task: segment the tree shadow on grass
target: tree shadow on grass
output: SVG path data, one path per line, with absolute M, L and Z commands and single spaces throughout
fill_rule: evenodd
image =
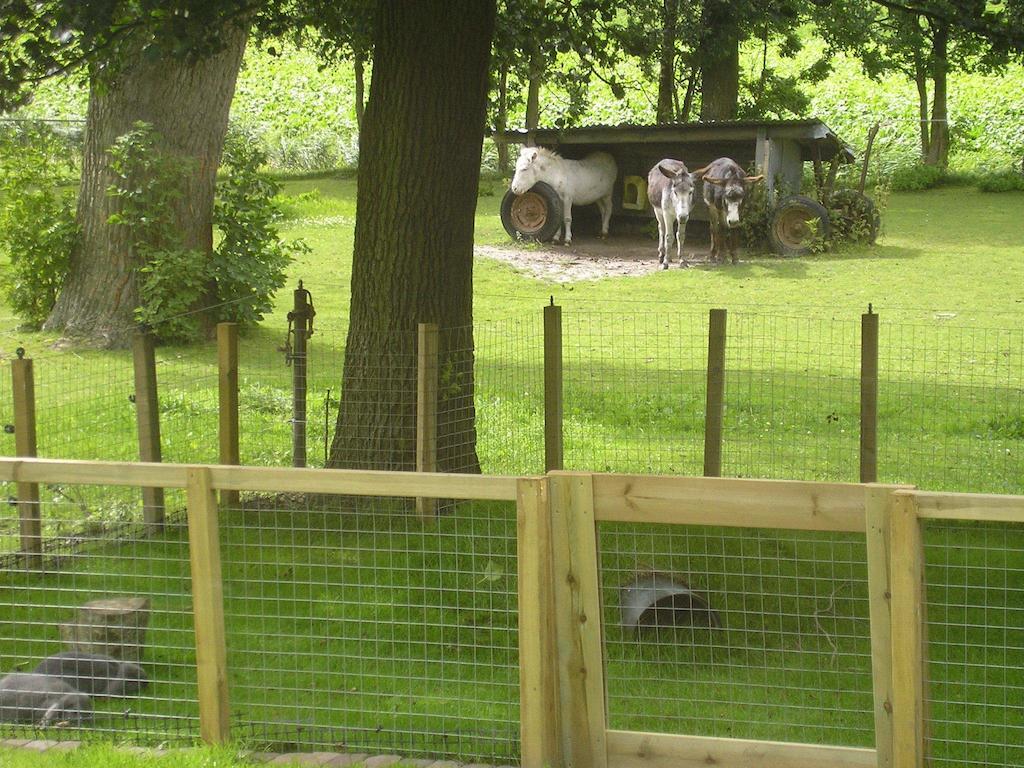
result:
M 766 276 L 787 279 L 801 279 L 809 277 L 809 265 L 813 262 L 824 262 L 911 259 L 919 258 L 923 252 L 919 249 L 884 245 L 867 248 L 851 246 L 819 254 L 797 257 L 787 257 L 767 255 L 756 255 L 744 258 L 736 265 L 729 264 L 716 266 L 724 276 L 736 278 L 762 277 Z

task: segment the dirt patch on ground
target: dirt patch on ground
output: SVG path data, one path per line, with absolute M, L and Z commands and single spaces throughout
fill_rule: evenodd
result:
M 550 244 L 532 244 L 528 246 L 475 246 L 475 254 L 480 257 L 501 261 L 528 275 L 552 282 L 565 283 L 596 280 L 610 277 L 646 275 L 660 270 L 656 240 L 632 236 L 605 238 L 576 238 L 570 246 Z M 684 248 L 684 254 L 691 267 L 709 267 L 709 243 L 698 241 L 691 245 L 688 241 Z M 672 269 L 679 269 L 673 246 L 672 252 Z

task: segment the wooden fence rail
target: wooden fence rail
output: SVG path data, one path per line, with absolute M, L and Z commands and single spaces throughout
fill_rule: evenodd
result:
M 0 481 L 186 488 L 202 738 L 213 743 L 228 740 L 230 717 L 216 491 L 246 491 L 496 500 L 517 502 L 521 724 L 522 763 L 525 768 L 665 768 L 678 765 L 714 764 L 726 768 L 808 768 L 825 765 L 853 768 L 921 768 L 927 764 L 927 700 L 925 598 L 922 520 L 959 519 L 1024 524 L 1024 497 L 922 492 L 897 486 L 555 472 L 538 478 L 311 469 L 67 461 L 21 457 L 0 459 Z M 637 732 L 610 729 L 606 697 L 598 528 L 611 521 L 851 532 L 866 536 L 876 746 L 869 748 Z

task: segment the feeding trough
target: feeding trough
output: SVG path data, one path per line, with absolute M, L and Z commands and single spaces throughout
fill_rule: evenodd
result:
M 705 597 L 694 591 L 679 578 L 655 571 L 646 571 L 637 574 L 634 578 L 620 588 L 621 623 L 623 628 L 637 631 L 651 627 L 672 627 L 689 626 L 720 628 L 722 624 L 719 615 L 710 605 Z

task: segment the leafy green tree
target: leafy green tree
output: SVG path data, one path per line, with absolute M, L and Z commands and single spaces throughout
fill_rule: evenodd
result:
M 867 73 L 872 76 L 894 71 L 904 73 L 916 86 L 919 110 L 921 157 L 922 163 L 943 168 L 947 166 L 951 140 L 948 105 L 948 75 L 955 71 L 997 71 L 1024 52 L 1024 4 L 1017 0 L 988 4 L 971 0 L 925 0 L 904 3 L 885 0 L 838 0 L 821 6 L 816 14 L 819 31 L 833 48 L 847 51 L 859 57 Z

